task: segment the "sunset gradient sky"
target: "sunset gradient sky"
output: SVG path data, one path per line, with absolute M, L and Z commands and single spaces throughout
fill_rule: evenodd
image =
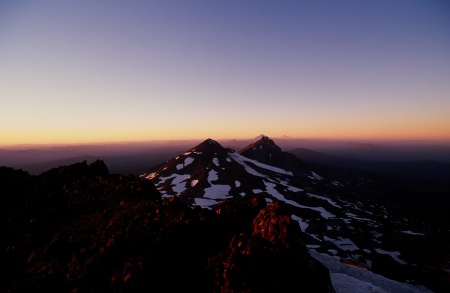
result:
M 284 135 L 307 138 L 371 139 L 429 139 L 450 140 L 450 1 L 415 0 L 271 1 L 257 0 L 193 1 L 48 1 L 32 0 L 26 1 L 0 1 L 0 145 L 31 143 L 73 143 L 152 140 L 157 139 L 250 138 L 262 133 L 274 137 Z

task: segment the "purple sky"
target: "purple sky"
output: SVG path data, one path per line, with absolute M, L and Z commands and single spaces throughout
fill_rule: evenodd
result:
M 450 139 L 450 2 L 443 1 L 205 1 L 0 1 L 0 145 L 23 143 L 62 143 L 191 138 L 249 138 L 264 133 L 270 136 L 315 137 L 333 138 Z

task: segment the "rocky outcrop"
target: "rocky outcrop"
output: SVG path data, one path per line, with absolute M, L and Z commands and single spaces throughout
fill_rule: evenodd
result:
M 3 235 L 1 243 L 1 267 L 3 279 L 1 290 L 5 292 L 17 292 L 43 290 L 62 292 L 139 292 L 143 291 L 162 292 L 183 291 L 206 292 L 287 292 L 291 290 L 300 291 L 304 288 L 316 288 L 315 292 L 333 292 L 327 269 L 310 256 L 301 240 L 299 227 L 284 213 L 279 203 L 266 204 L 262 198 L 238 199 L 226 200 L 210 209 L 193 208 L 180 201 L 178 196 L 162 200 L 151 181 L 136 177 L 110 174 L 103 162 L 97 161 L 89 165 L 85 162 L 53 169 L 38 176 L 31 176 L 25 172 L 4 167 L 0 168 L 0 193 L 3 201 L 1 219 Z
M 301 232 L 297 224 L 293 222 L 291 218 L 282 213 L 280 203 L 275 202 L 260 211 L 253 221 L 251 234 L 241 233 L 232 237 L 226 250 L 210 259 L 210 267 L 215 268 L 215 292 L 300 292 L 304 290 L 310 292 L 334 292 L 327 268 L 310 256 L 305 245 L 299 238 Z

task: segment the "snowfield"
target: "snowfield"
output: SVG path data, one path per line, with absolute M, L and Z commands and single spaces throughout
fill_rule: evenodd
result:
M 326 254 L 319 253 L 312 249 L 309 249 L 311 255 L 318 260 L 329 269 L 331 280 L 336 293 L 364 293 L 368 292 L 385 293 L 431 293 L 433 292 L 421 286 L 416 286 L 411 284 L 398 282 L 373 273 L 365 269 L 356 267 L 342 263 L 336 259 Z
M 257 172 L 253 169 L 247 164 L 248 162 L 253 164 L 261 168 L 278 173 L 285 175 L 293 176 L 293 172 L 287 171 L 283 169 L 272 166 L 258 162 L 259 161 L 249 159 L 239 154 L 233 153 L 229 155 L 237 162 L 244 166 L 248 172 L 254 175 L 262 177 L 267 177 Z

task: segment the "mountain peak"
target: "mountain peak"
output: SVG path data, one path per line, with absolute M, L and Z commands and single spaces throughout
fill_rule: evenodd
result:
M 254 143 L 249 145 L 241 150 L 240 152 L 241 154 L 247 151 L 252 150 L 266 153 L 269 152 L 281 152 L 281 148 L 275 144 L 275 142 L 267 136 L 263 135 L 259 140 Z
M 245 157 L 270 165 L 285 169 L 286 170 L 294 171 L 303 173 L 306 167 L 304 163 L 298 158 L 294 155 L 283 151 L 273 140 L 266 136 L 264 136 L 254 143 L 249 145 L 241 150 L 239 153 Z
M 204 141 L 210 144 L 220 144 L 218 142 L 210 138 L 209 138 Z
M 258 140 L 268 136 L 264 135 L 266 134 L 261 134 L 257 136 L 253 139 L 256 140 Z
M 210 138 L 208 138 L 190 150 L 191 152 L 195 152 L 200 153 L 198 152 L 207 153 L 216 153 L 223 154 L 227 153 L 226 149 L 220 144 L 216 141 Z

